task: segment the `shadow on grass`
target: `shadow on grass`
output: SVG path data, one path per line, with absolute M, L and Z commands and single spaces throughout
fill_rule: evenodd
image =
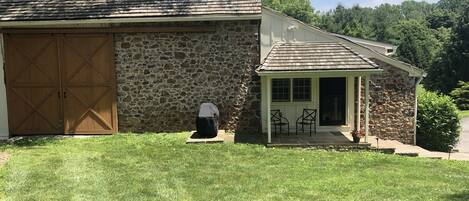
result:
M 449 200 L 460 201 L 465 201 L 469 200 L 469 191 L 466 190 L 466 191 L 453 194 L 449 195 L 446 196 L 448 197 L 445 197 Z
M 52 144 L 55 144 L 60 141 L 66 138 L 67 137 L 59 136 L 29 136 L 27 137 L 16 137 L 9 140 L 4 143 L 7 145 L 9 145 L 17 147 L 31 147 L 44 146 Z
M 234 142 L 237 143 L 248 144 L 252 144 L 265 145 L 266 143 L 266 139 L 264 139 L 265 137 L 261 134 L 257 134 L 240 132 L 236 132 L 234 139 Z

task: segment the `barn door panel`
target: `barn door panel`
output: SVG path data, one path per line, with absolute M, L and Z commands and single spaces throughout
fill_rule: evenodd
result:
M 64 111 L 65 133 L 74 134 L 107 134 L 117 132 L 116 92 L 115 85 L 115 77 L 113 55 L 113 43 L 111 35 L 64 35 L 61 46 L 62 50 L 61 64 L 64 95 Z
M 7 89 L 9 120 L 10 131 L 13 135 L 40 134 L 57 134 L 63 132 L 60 93 L 57 40 L 54 36 L 33 34 L 35 35 L 6 35 L 5 40 L 5 75 Z

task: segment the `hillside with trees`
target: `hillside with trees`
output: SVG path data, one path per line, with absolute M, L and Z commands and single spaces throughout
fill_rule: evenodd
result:
M 396 57 L 401 60 L 423 69 L 429 74 L 424 81 L 425 87 L 430 90 L 447 94 L 457 87 L 459 81 L 469 81 L 469 0 L 442 0 L 433 4 L 424 2 L 406 1 L 399 5 L 383 4 L 374 8 L 355 6 L 349 8 L 339 5 L 334 9 L 323 13 L 316 12 L 308 0 L 263 0 L 263 4 L 305 22 L 319 27 L 330 32 L 356 37 L 390 43 L 398 46 Z

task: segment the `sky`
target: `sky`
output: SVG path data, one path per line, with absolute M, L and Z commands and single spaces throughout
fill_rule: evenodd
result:
M 311 0 L 314 10 L 325 11 L 335 8 L 339 3 L 347 7 L 350 7 L 357 4 L 363 7 L 374 7 L 384 3 L 397 4 L 399 4 L 405 0 Z M 423 0 L 425 1 L 430 3 L 434 3 L 438 1 L 439 0 Z

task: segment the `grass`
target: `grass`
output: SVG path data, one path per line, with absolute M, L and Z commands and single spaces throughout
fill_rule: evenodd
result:
M 12 154 L 11 160 L 0 169 L 1 193 L 7 200 L 283 200 L 469 200 L 469 162 L 447 161 L 404 157 L 368 152 L 334 152 L 293 149 L 269 149 L 259 145 L 230 144 L 190 145 L 183 144 L 188 133 L 178 134 L 149 134 L 143 135 L 125 134 L 94 138 L 53 140 L 49 139 L 35 140 L 22 140 L 12 145 L 6 145 L 1 148 Z
M 460 117 L 463 118 L 469 117 L 469 110 L 463 110 L 459 112 Z

